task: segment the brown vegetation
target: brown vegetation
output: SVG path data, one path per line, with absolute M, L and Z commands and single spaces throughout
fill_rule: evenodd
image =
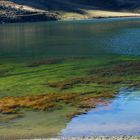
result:
M 61 63 L 63 60 L 64 59 L 58 59 L 60 58 L 54 59 L 50 59 L 52 58 L 43 60 L 35 61 L 27 65 L 27 67 L 36 67 L 42 65 L 55 64 Z
M 91 70 L 90 73 L 91 74 L 97 74 L 101 76 L 124 76 L 135 75 L 140 74 L 140 61 L 127 61 L 125 62 L 120 63 L 122 64 L 117 64 L 115 65 L 110 67 L 109 65 L 109 67 L 99 68 L 95 70 Z
M 33 96 L 17 97 L 5 97 L 1 99 L 0 100 L 0 112 L 6 114 L 17 113 L 19 108 L 30 108 L 36 110 L 51 110 L 55 109 L 59 107 L 59 104 L 57 104 L 62 102 L 68 104 L 68 103 L 72 103 L 77 95 L 75 94 L 48 94 L 46 95 L 39 95 Z
M 58 109 L 59 109 L 64 106 L 62 105 L 69 104 L 70 106 L 74 106 L 80 109 L 76 110 L 78 111 L 72 112 L 66 117 L 68 117 L 78 114 L 84 113 L 87 109 L 95 107 L 98 104 L 104 104 L 107 102 L 103 99 L 99 99 L 105 97 L 106 99 L 106 95 L 104 94 L 98 94 L 101 95 L 97 97 L 97 96 L 85 94 L 84 96 L 84 94 L 80 96 L 80 94 L 76 93 L 58 94 L 54 93 L 56 94 L 39 95 L 33 96 L 15 97 L 5 97 L 0 99 L 0 113 L 4 114 L 11 115 L 13 114 L 14 116 L 8 118 L 11 119 L 15 119 L 16 117 L 23 116 L 21 109 L 26 108 L 34 110 L 51 111 Z

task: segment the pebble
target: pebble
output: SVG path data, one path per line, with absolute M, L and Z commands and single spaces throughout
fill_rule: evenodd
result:
M 130 136 L 124 136 L 118 137 L 115 136 L 111 137 L 75 137 L 61 138 L 44 138 L 38 139 L 40 138 L 28 139 L 21 139 L 24 140 L 140 140 L 140 137 Z

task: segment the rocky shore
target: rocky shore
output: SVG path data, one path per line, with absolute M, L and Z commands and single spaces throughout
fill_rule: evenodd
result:
M 57 20 L 57 16 L 55 12 L 46 11 L 30 7 L 31 6 L 21 5 L 17 4 L 8 0 L 4 0 L 0 1 L 0 23 L 5 23 L 22 22 L 29 22 L 40 21 Z
M 45 139 L 47 138 L 39 139 L 38 138 L 32 139 L 21 139 L 24 140 L 140 140 L 140 137 L 130 136 L 125 136 L 119 137 L 116 136 L 112 137 L 81 137 L 77 138 L 73 137 L 69 138 L 53 138 Z

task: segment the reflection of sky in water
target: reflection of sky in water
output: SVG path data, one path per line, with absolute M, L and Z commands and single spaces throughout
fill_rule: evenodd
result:
M 104 106 L 100 106 L 90 111 L 86 114 L 80 115 L 74 118 L 73 118 L 71 122 L 67 124 L 67 126 L 61 133 L 62 136 L 86 136 L 103 135 L 107 136 L 112 135 L 140 135 L 140 108 L 139 110 L 140 102 L 140 91 L 135 91 L 131 90 L 121 89 L 119 94 L 116 98 L 116 99 L 112 101 L 113 102 L 108 105 Z
M 110 41 L 111 50 L 115 52 L 115 53 L 124 54 L 132 54 L 139 55 L 140 53 L 140 28 L 132 28 L 128 29 L 122 29 L 120 33 L 118 34 L 116 34 L 110 38 L 109 43 Z

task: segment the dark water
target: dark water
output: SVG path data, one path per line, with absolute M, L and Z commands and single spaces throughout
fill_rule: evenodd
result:
M 0 25 L 0 56 L 8 57 L 15 56 L 20 56 L 24 57 L 29 56 L 36 57 L 40 56 L 51 57 L 55 57 L 62 56 L 60 57 L 69 56 L 92 56 L 96 54 L 106 54 L 110 53 L 125 54 L 133 54 L 137 55 L 140 54 L 140 41 L 139 37 L 140 33 L 140 18 L 127 18 L 125 19 L 101 19 L 97 20 L 79 21 L 56 22 L 42 23 L 32 23 L 20 24 Z
M 97 108 L 90 111 L 86 114 L 80 115 L 74 118 L 68 123 L 67 127 L 63 130 L 62 131 L 60 135 L 64 137 L 73 136 L 119 136 L 123 135 L 138 136 L 140 135 L 140 108 L 139 110 L 140 102 L 140 91 L 135 90 L 131 89 L 120 89 L 119 95 L 107 105 L 99 106 Z

